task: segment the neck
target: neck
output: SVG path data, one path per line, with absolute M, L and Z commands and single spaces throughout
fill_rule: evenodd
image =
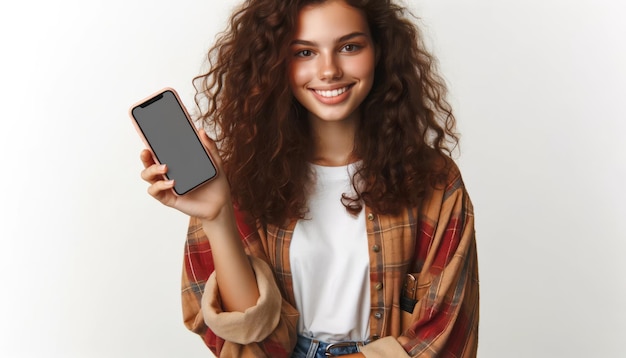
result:
M 349 118 L 339 121 L 326 121 L 314 118 L 310 118 L 314 148 L 312 163 L 324 166 L 342 166 L 356 161 L 354 154 L 354 146 L 357 122 L 357 118 Z

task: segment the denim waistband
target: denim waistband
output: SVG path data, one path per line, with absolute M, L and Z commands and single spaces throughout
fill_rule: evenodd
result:
M 309 338 L 304 336 L 298 335 L 298 339 L 292 358 L 320 358 L 333 357 L 360 352 L 360 348 L 368 342 L 350 341 L 333 343 L 329 343 Z

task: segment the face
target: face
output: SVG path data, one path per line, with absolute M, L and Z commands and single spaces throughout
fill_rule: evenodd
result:
M 362 12 L 339 0 L 333 0 L 320 4 L 307 6 L 300 11 L 295 35 L 290 47 L 290 85 L 295 97 L 309 112 L 310 121 L 333 121 L 356 120 L 359 115 L 358 109 L 370 90 L 374 81 L 375 52 L 368 25 Z

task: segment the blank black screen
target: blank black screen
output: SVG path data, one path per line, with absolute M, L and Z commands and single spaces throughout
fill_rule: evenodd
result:
M 217 174 L 214 166 L 196 134 L 184 111 L 173 92 L 168 90 L 132 110 L 133 115 L 159 162 L 168 166 L 167 178 L 175 180 L 174 190 L 177 194 L 181 195 L 209 180 Z

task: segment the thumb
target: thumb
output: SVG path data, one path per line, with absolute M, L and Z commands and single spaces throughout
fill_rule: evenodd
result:
M 212 159 L 217 162 L 216 164 L 220 166 L 221 166 L 221 158 L 219 155 L 219 151 L 215 142 L 208 135 L 204 129 L 201 129 L 197 132 L 199 133 L 199 137 L 202 143 L 209 151 L 209 153 Z

